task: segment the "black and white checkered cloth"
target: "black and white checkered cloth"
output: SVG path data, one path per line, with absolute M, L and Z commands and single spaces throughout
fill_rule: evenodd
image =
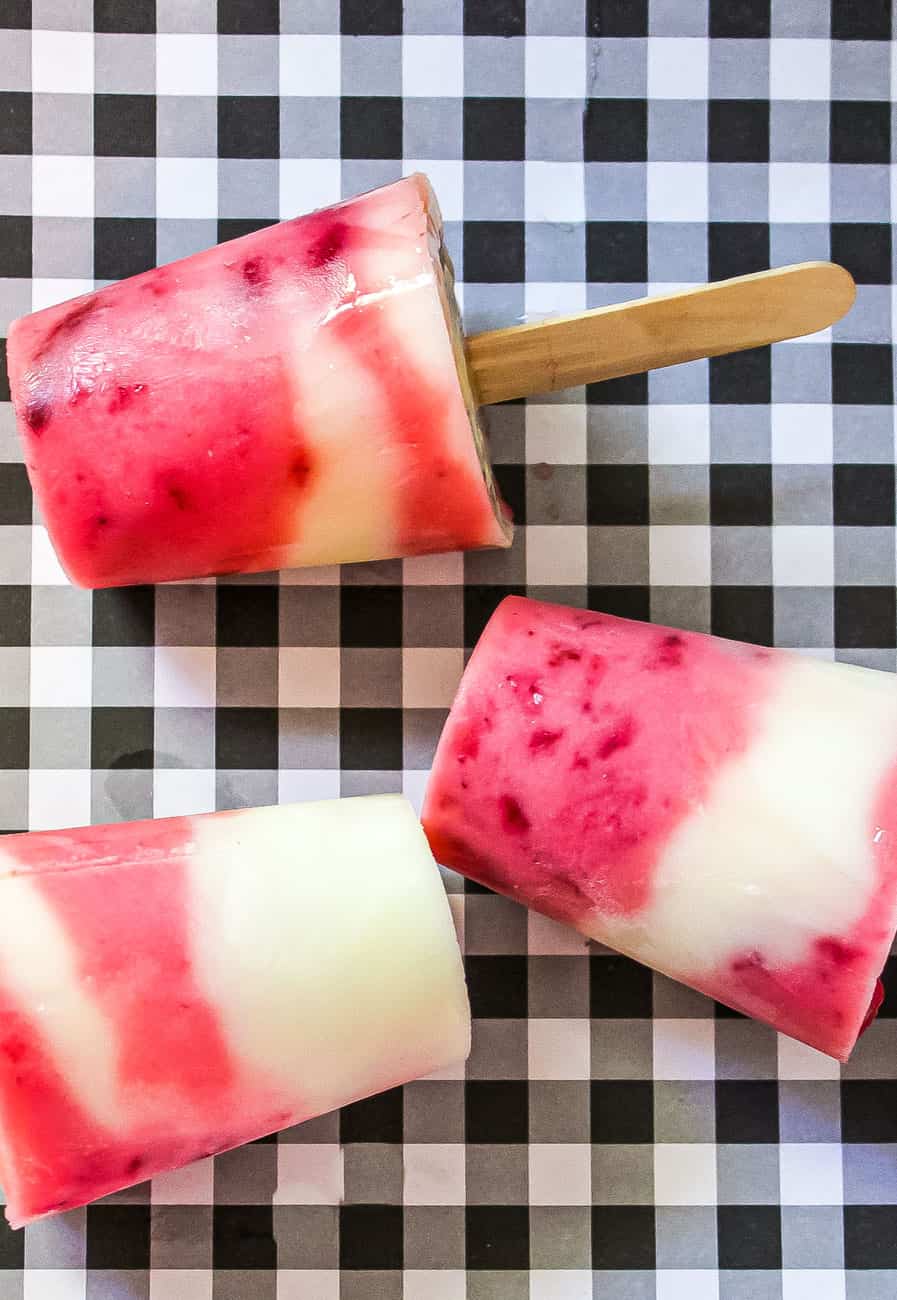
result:
M 0 0 L 0 329 L 14 316 L 421 168 L 432 177 L 444 211 L 469 330 L 568 311 L 798 260 L 834 257 L 858 279 L 858 302 L 847 319 L 813 338 L 491 410 L 488 418 L 499 479 L 521 525 L 513 550 L 91 594 L 67 586 L 31 501 L 8 401 L 0 406 L 0 829 L 10 831 L 402 788 L 417 802 L 465 653 L 501 596 L 522 592 L 888 669 L 897 667 L 892 319 L 892 9 L 886 0 L 405 0 L 248 0 Z M 897 1294 L 897 986 L 847 1069 L 793 1043 L 452 877 L 477 1022 L 467 1070 L 418 1083 L 15 1234 L 0 1228 L 0 1300 L 708 1300 L 884 1300 Z

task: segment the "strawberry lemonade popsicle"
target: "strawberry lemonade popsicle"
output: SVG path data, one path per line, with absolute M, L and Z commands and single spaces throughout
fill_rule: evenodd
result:
M 879 978 L 897 928 L 897 683 L 892 675 L 511 596 L 498 607 L 474 652 L 440 742 L 423 812 L 425 829 L 438 860 L 842 1061 L 882 1001 Z
M 10 384 L 31 483 L 61 563 L 75 584 L 101 587 L 510 544 L 511 528 L 491 475 L 468 373 L 438 206 L 426 178 L 417 175 L 322 211 L 282 223 L 13 322 L 7 343 Z
M 197 1158 L 220 1151 L 458 1061 L 469 1052 L 469 1013 L 460 954 L 442 882 L 412 807 L 400 796 L 378 796 L 9 837 L 0 843 L 0 1177 L 12 1226 L 81 1204 Z

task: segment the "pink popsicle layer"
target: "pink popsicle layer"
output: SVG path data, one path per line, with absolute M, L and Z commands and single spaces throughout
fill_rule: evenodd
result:
M 897 927 L 897 682 L 891 675 L 511 596 L 497 608 L 471 658 L 437 751 L 423 812 L 425 830 L 440 862 L 844 1061 L 880 999 L 878 980 Z

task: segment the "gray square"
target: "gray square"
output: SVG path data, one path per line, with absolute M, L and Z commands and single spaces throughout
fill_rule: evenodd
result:
M 891 287 L 887 285 L 858 285 L 854 304 L 848 316 L 832 325 L 832 336 L 835 341 L 860 342 L 889 342 L 890 336 Z
M 719 1300 L 782 1300 L 783 1294 L 781 1272 L 772 1270 L 765 1271 L 757 1270 L 719 1270 Z
M 97 217 L 153 217 L 155 213 L 156 181 L 155 159 L 151 158 L 96 157 L 95 162 L 95 209 Z
M 400 708 L 402 704 L 402 672 L 401 649 L 343 648 L 340 653 L 341 673 L 341 702 L 344 707 Z
M 707 633 L 711 632 L 710 588 L 682 586 L 664 587 L 652 586 L 650 593 L 650 606 L 651 622 Z
M 339 0 L 280 0 L 280 33 L 301 34 L 330 34 L 339 31 Z
M 717 1234 L 716 1209 L 711 1206 L 696 1206 L 678 1207 L 658 1206 L 655 1211 L 656 1261 L 658 1268 L 715 1269 L 717 1265 Z
M 890 218 L 890 173 L 888 165 L 858 164 L 833 164 L 831 168 L 831 220 L 841 222 L 860 221 L 887 222 Z
M 339 156 L 340 124 L 340 100 L 335 97 L 285 97 L 280 98 L 280 158 L 331 158 Z
M 714 1014 L 714 1004 L 710 999 L 694 990 L 655 971 L 653 975 L 653 1015 L 659 1019 L 681 1018 L 712 1018 Z M 652 622 L 661 622 L 655 616 L 652 605 Z M 675 625 L 679 627 L 684 625 L 677 621 Z M 681 589 L 662 589 L 666 590 L 683 590 Z
M 647 213 L 647 175 L 645 165 L 636 163 L 593 162 L 585 164 L 585 182 L 586 216 L 588 220 L 622 220 L 645 221 Z
M 672 525 L 709 523 L 709 471 L 707 465 L 652 465 L 649 470 L 650 522 L 656 525 Z
M 273 1210 L 273 1231 L 277 1244 L 278 1266 L 282 1269 L 294 1268 L 305 1269 L 333 1269 L 339 1266 L 339 1210 L 337 1206 L 296 1206 L 274 1205 Z
M 585 29 L 586 17 L 586 9 L 585 0 L 565 0 L 564 6 L 558 6 L 554 0 L 526 0 L 526 30 L 528 35 L 569 35 L 580 36 Z
M 398 1270 L 351 1270 L 343 1269 L 339 1276 L 340 1300 L 402 1300 L 403 1290 L 403 1276 Z
M 842 1146 L 844 1204 L 876 1205 L 891 1205 L 897 1202 L 897 1167 L 894 1160 L 894 1146 L 889 1143 L 849 1143 Z
M 339 642 L 340 610 L 340 587 L 320 586 L 287 586 L 281 588 L 279 594 L 279 646 L 307 646 L 330 647 L 337 646 Z M 438 642 L 447 645 L 454 642 Z
M 402 92 L 402 45 L 400 36 L 344 36 L 340 42 L 342 83 L 353 95 L 366 96 L 400 96 Z
M 351 563 L 342 565 L 340 571 L 340 579 L 343 586 L 394 586 L 400 584 L 402 577 L 402 562 L 398 559 L 387 559 L 368 562 Z
M 706 103 L 694 101 L 656 100 L 648 102 L 648 156 L 651 161 L 705 161 L 707 154 L 707 112 Z M 689 278 L 681 274 L 676 279 L 683 280 Z
M 774 162 L 829 162 L 830 111 L 828 102 L 775 100 L 770 103 L 770 160 Z
M 218 167 L 219 216 L 226 218 L 277 218 L 279 210 L 279 199 L 278 162 L 274 159 L 219 159 Z
M 278 785 L 277 772 L 265 770 L 243 770 L 233 769 L 225 772 L 217 771 L 215 778 L 215 805 L 218 810 L 275 805 L 278 799 Z
M 525 443 L 525 408 L 520 405 L 510 405 L 506 404 L 484 408 L 481 414 L 486 432 L 491 458 L 494 464 L 522 464 L 526 462 Z
M 251 1294 L 254 1300 L 276 1300 L 277 1274 L 272 1270 L 234 1270 L 217 1269 L 212 1274 L 212 1300 L 245 1300 L 246 1296 Z M 119 1300 L 119 1294 L 109 1295 L 108 1300 Z
M 396 1144 L 372 1142 L 368 1143 L 351 1143 L 344 1146 L 344 1201 L 348 1204 L 378 1204 L 401 1205 L 403 1196 L 403 1165 L 401 1145 Z
M 529 1105 L 529 1142 L 534 1143 L 565 1142 L 586 1143 L 590 1142 L 590 1088 L 586 1081 L 562 1081 L 530 1080 L 528 1085 Z
M 782 1143 L 808 1142 L 817 1143 L 839 1142 L 841 1137 L 840 1087 L 836 1081 L 814 1081 L 781 1081 L 778 1086 L 779 1101 L 780 1139 Z
M 25 1233 L 24 1250 L 25 1265 L 27 1269 L 73 1269 L 84 1268 L 86 1263 L 86 1208 L 79 1208 L 60 1215 L 39 1220 L 29 1225 Z
M 508 899 L 499 896 L 481 895 L 468 895 L 465 899 L 465 951 L 469 954 L 521 954 L 526 952 L 527 936 L 527 913 L 524 908 Z
M 124 752 L 117 761 L 124 765 L 91 772 L 91 820 L 93 824 L 124 822 L 148 819 L 153 816 L 153 771 L 123 766 L 136 757 Z
M 98 646 L 92 651 L 92 706 L 153 706 L 154 665 L 154 651 L 152 647 L 120 647 Z
M 5 215 L 30 215 L 32 210 L 31 189 L 32 165 L 30 157 L 9 155 L 4 158 L 4 165 L 0 172 L 0 206 Z M 35 221 L 35 228 L 39 222 Z
M 777 1204 L 779 1197 L 779 1154 L 777 1145 L 773 1144 L 720 1144 L 717 1148 L 717 1169 L 718 1203 L 722 1205 L 740 1204 L 745 1205 Z
M 161 157 L 209 158 L 217 156 L 217 100 L 210 96 L 158 96 L 156 104 L 157 155 Z
M 831 8 L 828 0 L 771 0 L 771 32 L 772 36 L 797 37 L 816 37 L 829 38 L 831 33 Z
M 465 161 L 463 170 L 464 188 L 464 216 L 467 221 L 484 220 L 522 221 L 525 216 L 525 163 L 513 161 Z
M 840 1207 L 826 1206 L 781 1206 L 782 1264 L 785 1269 L 841 1269 L 844 1262 L 843 1239 L 843 1215 Z
M 156 260 L 159 265 L 180 259 L 213 246 L 217 241 L 217 222 L 213 219 L 158 219 L 156 223 Z
M 717 39 L 710 41 L 709 66 L 709 96 L 714 99 L 737 99 L 744 98 L 762 100 L 769 98 L 769 42 L 761 39 Z
M 756 526 L 715 526 L 710 529 L 711 543 L 711 570 L 713 583 L 720 585 L 770 585 L 772 581 L 772 529 Z
M 770 261 L 773 266 L 783 265 L 802 260 L 828 260 L 830 256 L 830 234 L 828 225 L 821 223 L 808 224 L 788 223 L 788 224 L 770 224 Z
M 0 584 L 29 584 L 31 576 L 31 525 L 4 525 L 3 530 L 3 547 L 0 551 Z
M 276 707 L 278 700 L 278 666 L 276 649 L 265 647 L 219 647 L 216 653 L 216 702 L 219 707 Z
M 768 168 L 766 164 L 754 163 L 709 163 L 708 168 L 708 208 L 710 221 L 743 221 L 764 222 L 768 220 L 769 209 L 768 192 Z
M 278 1135 L 278 1144 L 329 1144 L 338 1143 L 340 1139 L 340 1112 L 336 1110 L 308 1120 L 283 1130 Z
M 278 94 L 279 84 L 278 37 L 273 35 L 219 35 L 218 40 L 218 92 L 222 95 L 247 95 L 268 96 Z
M 214 767 L 214 753 L 215 717 L 212 709 L 179 707 L 175 708 L 157 708 L 154 717 L 155 766 L 161 769 L 189 769 L 208 770 Z
M 897 1059 L 897 1020 L 889 1018 L 879 1018 L 873 1022 L 861 1037 L 849 1061 L 842 1067 L 842 1079 L 883 1079 L 890 1078 L 894 1060 Z
M 647 41 L 642 38 L 590 38 L 587 42 L 587 93 L 590 98 L 645 98 L 647 94 Z
M 150 1232 L 151 1269 L 155 1270 L 171 1268 L 209 1270 L 212 1266 L 212 1207 L 199 1205 L 155 1205 L 151 1213 Z
M 771 419 L 769 406 L 760 405 L 713 404 L 710 409 L 711 460 L 720 463 L 761 463 L 769 461 L 771 454 Z
M 32 0 L 32 9 L 31 24 L 34 29 L 58 31 L 74 30 L 87 31 L 92 30 L 94 17 L 92 0 Z
M 90 96 L 78 94 L 35 93 L 32 98 L 32 125 L 33 153 L 43 155 L 66 155 L 89 156 L 93 151 L 93 100 Z
M 526 158 L 548 161 L 580 161 L 583 155 L 582 136 L 582 101 L 574 99 L 544 99 L 530 98 L 526 106 Z
M 822 403 L 831 401 L 831 352 L 828 343 L 782 343 L 772 345 L 772 402 L 797 403 Z
M 405 1085 L 403 1092 L 403 1140 L 407 1143 L 459 1143 L 464 1141 L 465 1129 L 464 1083 L 460 1081 L 421 1080 Z
M 649 371 L 648 382 L 649 400 L 653 403 L 706 403 L 708 395 L 709 373 L 709 363 L 705 360 L 697 360 L 687 363 Z
M 883 1270 L 865 1269 L 863 1270 L 846 1270 L 845 1275 L 847 1300 L 889 1300 L 888 1291 L 893 1281 L 893 1270 Z
M 526 474 L 526 497 L 527 523 L 537 525 L 586 525 L 586 471 L 584 466 L 564 465 L 552 465 L 540 463 L 528 467 Z
M 468 1143 L 465 1149 L 466 1177 L 466 1200 L 469 1205 L 522 1205 L 527 1203 L 528 1193 L 528 1155 L 527 1146 L 522 1144 L 482 1144 Z
M 339 768 L 339 711 L 335 709 L 280 709 L 279 714 L 279 762 L 281 767 L 318 770 Z
M 62 277 L 93 278 L 93 221 L 82 218 L 58 218 L 42 217 L 33 220 L 33 267 L 35 276 L 50 277 Z M 5 195 L 0 191 L 0 199 L 6 212 L 16 211 L 5 202 Z M 0 173 L 6 172 L 13 159 L 7 158 Z M 30 168 L 28 187 L 30 194 Z
M 775 1032 L 769 1027 L 754 1021 L 738 1019 L 720 1019 L 715 1022 L 716 1056 L 716 1078 L 726 1080 L 743 1080 L 774 1079 L 777 1075 L 777 1041 Z
M 587 409 L 587 464 L 646 464 L 649 456 L 648 412 L 645 406 L 618 406 L 590 405 Z
M 621 1018 L 613 1020 L 593 1020 L 591 1024 L 591 1078 L 598 1079 L 646 1080 L 652 1078 L 653 1046 L 653 1031 L 650 1020 Z
M 448 647 L 460 644 L 463 639 L 463 602 L 460 588 L 407 586 L 403 592 L 403 644 L 408 647 Z
M 654 283 L 705 282 L 708 276 L 707 231 L 704 223 L 680 222 L 653 222 L 648 225 L 648 277 Z M 706 391 L 702 400 L 706 400 Z
M 689 1142 L 709 1143 L 715 1141 L 715 1087 L 713 1081 L 675 1081 L 657 1080 L 653 1084 L 655 1141 L 680 1143 Z
M 432 764 L 437 744 L 449 712 L 443 709 L 406 709 L 403 718 L 403 763 L 406 770 L 419 771 L 428 770 Z
M 526 1079 L 528 1074 L 528 1029 L 526 1020 L 510 1019 L 477 1019 L 472 1051 L 467 1064 L 467 1078 L 472 1079 L 498 1079 L 503 1080 Z
M 24 831 L 28 829 L 29 816 L 28 801 L 28 772 L 24 770 L 0 770 L 0 831 L 7 832 Z
M 774 644 L 795 649 L 832 646 L 834 642 L 833 596 L 831 589 L 814 587 L 778 587 L 774 594 Z
M 832 523 L 831 465 L 774 465 L 772 472 L 773 500 L 773 518 L 775 524 L 828 524 Z
M 466 38 L 464 44 L 464 97 L 524 96 L 524 42 L 519 40 L 509 40 L 503 37 L 479 36 Z
M 528 1010 L 531 1018 L 589 1018 L 590 980 L 589 961 L 581 957 L 531 956 L 528 960 Z M 469 919 L 466 937 L 469 951 Z
M 468 552 L 464 558 L 464 575 L 466 583 L 482 585 L 510 585 L 525 583 L 526 561 L 526 538 L 525 529 L 518 527 L 511 548 Z
M 94 38 L 95 60 L 95 88 L 97 92 L 113 92 L 154 94 L 156 89 L 155 78 L 155 63 L 156 43 L 154 35 L 144 34 L 97 33 Z
M 416 97 L 403 98 L 403 151 L 405 157 L 423 159 L 428 158 L 450 160 L 463 158 L 462 99 Z
M 340 796 L 345 797 L 364 796 L 378 794 L 398 793 L 402 791 L 403 779 L 401 771 L 379 770 L 351 770 L 342 772 L 340 780 Z
M 586 1207 L 531 1206 L 529 1214 L 530 1226 L 530 1266 L 535 1269 L 555 1269 L 588 1268 L 591 1262 L 591 1235 L 590 1210 Z
M 340 165 L 340 181 L 342 198 L 346 199 L 393 182 L 401 178 L 403 168 L 401 161 L 394 159 L 343 159 Z
M 126 1296 L 128 1300 L 150 1300 L 150 1271 L 134 1269 L 91 1269 L 86 1272 L 85 1300 L 119 1300 Z M 232 1300 L 215 1294 L 214 1300 Z M 268 1300 L 259 1294 L 258 1300 Z
M 216 0 L 156 0 L 156 30 L 161 33 L 183 33 L 190 34 L 213 33 L 217 31 L 217 11 Z
M 411 34 L 460 34 L 463 29 L 463 17 L 462 0 L 416 0 L 413 4 L 407 5 L 404 17 L 404 32 Z
M 460 1206 L 406 1206 L 403 1211 L 404 1229 L 404 1268 L 409 1269 L 465 1268 L 465 1208 Z
M 893 586 L 895 582 L 895 548 L 894 528 L 889 527 L 839 527 L 834 530 L 834 562 L 836 586 L 867 585 Z
M 593 1144 L 591 1152 L 591 1169 L 592 1203 L 596 1205 L 637 1205 L 654 1204 L 654 1161 L 653 1148 L 650 1143 L 632 1144 Z
M 38 708 L 30 710 L 30 766 L 35 769 L 84 770 L 90 768 L 90 711 L 85 708 Z
M 890 461 L 894 453 L 893 417 L 890 407 L 843 405 L 833 406 L 833 463 L 863 463 L 880 464 Z
M 647 586 L 649 581 L 648 529 L 644 527 L 614 526 L 590 526 L 588 530 L 588 576 L 590 585 L 636 585 Z
M 651 0 L 649 15 L 649 33 L 653 36 L 681 37 L 688 36 L 706 36 L 708 32 L 707 13 L 703 6 L 683 6 L 680 0 Z
M 585 278 L 586 267 L 585 248 L 585 227 L 581 224 L 567 223 L 527 222 L 525 230 L 525 252 L 527 277 L 530 281 L 541 282 L 581 283 Z
M 888 42 L 868 40 L 834 40 L 831 45 L 831 96 L 833 100 L 888 100 L 891 95 L 890 72 L 891 53 Z

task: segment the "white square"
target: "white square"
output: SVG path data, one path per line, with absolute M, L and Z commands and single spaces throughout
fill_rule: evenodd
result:
M 340 1288 L 340 1273 L 334 1269 L 323 1270 L 295 1270 L 278 1268 L 276 1276 L 276 1300 L 339 1300 Z
M 672 1269 L 656 1271 L 656 1300 L 719 1300 L 719 1275 L 716 1270 L 704 1269 Z
M 156 159 L 156 215 L 165 219 L 212 219 L 218 216 L 218 164 L 216 159 L 206 158 L 173 158 L 161 157 Z
M 827 404 L 774 403 L 771 407 L 771 452 L 773 464 L 831 464 L 833 459 L 833 408 Z
M 29 803 L 29 830 L 65 829 L 89 824 L 91 820 L 91 772 L 86 770 L 42 770 L 32 769 L 29 775 L 28 787 Z
M 846 1300 L 846 1278 L 843 1269 L 783 1269 L 782 1274 L 782 1300 Z
M 213 708 L 216 701 L 216 652 L 214 646 L 157 646 L 154 655 L 154 704 L 160 708 L 184 707 L 201 708 Z
M 524 309 L 526 321 L 530 323 L 561 316 L 579 313 L 587 309 L 587 287 L 585 282 L 545 282 L 528 280 L 524 286 Z M 569 392 L 577 391 L 572 388 Z
M 461 648 L 405 648 L 402 655 L 403 683 L 403 708 L 431 708 L 448 709 L 452 704 L 464 667 L 464 654 Z
M 94 91 L 94 35 L 89 32 L 57 31 L 36 29 L 32 31 L 32 92 L 39 93 L 90 94 Z
M 529 955 L 574 956 L 589 956 L 589 942 L 583 935 L 569 927 L 540 913 L 530 910 L 527 914 L 527 950 Z
M 36 155 L 32 160 L 32 199 L 34 216 L 65 217 L 93 217 L 95 200 L 95 170 L 93 157 Z
M 588 1079 L 590 1075 L 590 1021 L 586 1018 L 538 1018 L 529 1020 L 528 1031 L 529 1078 L 547 1080 L 567 1080 Z
M 288 219 L 337 202 L 341 195 L 340 162 L 334 159 L 294 159 L 284 158 L 279 161 L 279 214 L 281 219 Z
M 59 561 L 46 529 L 43 525 L 35 525 L 32 530 L 32 543 L 31 562 L 32 584 L 42 586 L 63 586 L 67 587 L 71 585 Z
M 773 223 L 799 223 L 828 222 L 831 217 L 830 188 L 830 169 L 828 163 L 770 162 L 769 167 L 769 220 Z
M 280 1143 L 278 1147 L 278 1183 L 273 1199 L 274 1205 L 339 1205 L 344 1197 L 344 1153 L 338 1143 Z
M 463 585 L 463 554 L 458 551 L 441 554 L 424 555 L 407 558 L 403 561 L 403 585 L 422 586 L 435 586 L 439 585 L 452 586 Z
M 711 566 L 710 527 L 706 525 L 654 525 L 649 528 L 649 559 L 651 584 L 658 586 L 706 586 L 710 584 Z
M 86 1293 L 86 1270 L 77 1268 L 55 1269 L 27 1268 L 23 1274 L 23 1300 L 84 1300 Z
M 689 404 L 655 404 L 648 407 L 649 445 L 649 461 L 653 464 L 679 465 L 692 464 L 708 464 L 710 457 L 710 414 L 708 405 Z
M 338 770 L 290 769 L 281 769 L 278 775 L 278 803 L 304 802 L 340 797 L 340 774 Z
M 218 76 L 218 56 L 217 37 L 213 34 L 159 34 L 156 38 L 156 86 L 158 95 L 201 96 L 213 96 L 217 94 Z
M 92 649 L 88 646 L 32 646 L 30 664 L 30 698 L 32 707 L 89 707 L 92 700 Z
M 832 587 L 834 580 L 834 531 L 829 525 L 776 525 L 772 530 L 773 583 L 779 586 L 815 586 Z
M 647 217 L 649 221 L 701 222 L 708 219 L 708 164 L 701 162 L 649 162 L 647 166 Z
M 528 1147 L 529 1171 L 529 1204 L 537 1206 L 585 1206 L 591 1204 L 591 1146 L 585 1144 L 561 1143 L 533 1144 Z
M 648 41 L 647 75 L 648 97 L 657 100 L 704 100 L 708 98 L 709 76 L 709 41 L 702 37 L 650 37 Z
M 531 403 L 525 407 L 526 455 L 528 463 L 580 465 L 585 464 L 587 449 L 587 408 L 583 403 Z
M 780 1179 L 780 1199 L 782 1206 L 843 1205 L 843 1179 L 841 1146 L 836 1143 L 785 1143 L 779 1147 Z
M 467 1275 L 465 1270 L 456 1269 L 422 1270 L 406 1269 L 403 1273 L 403 1300 L 467 1300 Z M 301 1300 L 307 1300 L 304 1295 Z
M 691 1018 L 659 1019 L 653 1021 L 654 1078 L 662 1080 L 683 1080 L 690 1081 L 711 1080 L 715 1078 L 715 1021 L 711 1018 Z
M 593 1295 L 592 1282 L 592 1274 L 589 1270 L 575 1269 L 556 1269 L 546 1270 L 536 1269 L 530 1271 L 530 1300 L 592 1300 Z
M 404 36 L 402 42 L 402 90 L 405 97 L 432 97 L 459 98 L 463 96 L 463 39 L 457 36 L 447 35 L 409 35 Z
M 340 655 L 328 647 L 281 647 L 278 660 L 278 696 L 280 708 L 294 707 L 313 708 L 338 707 L 340 702 Z
M 155 1268 L 150 1271 L 150 1300 L 212 1300 L 214 1274 L 208 1269 L 163 1269 Z
M 654 1148 L 654 1168 L 655 1204 L 663 1206 L 682 1206 L 715 1205 L 717 1201 L 716 1145 L 712 1143 L 657 1143 Z
M 156 769 L 154 773 L 153 817 L 189 816 L 216 811 L 216 794 L 215 771 L 211 769 Z
M 801 38 L 797 39 L 775 38 L 770 41 L 770 99 L 775 100 L 828 100 L 831 93 L 831 42 L 825 39 Z
M 48 307 L 54 306 L 90 292 L 94 289 L 94 281 L 90 279 L 56 279 L 34 278 L 31 283 L 32 295 L 32 310 L 36 311 Z
M 279 38 L 279 65 L 280 71 L 279 92 L 281 96 L 306 97 L 310 96 L 330 98 L 340 95 L 341 81 L 340 37 L 334 34 L 322 35 L 303 34 L 299 35 L 285 34 Z
M 780 1080 L 840 1080 L 840 1063 L 831 1057 L 792 1038 L 779 1033 L 777 1037 L 778 1053 L 777 1073 Z
M 576 223 L 585 221 L 585 193 L 584 168 L 579 162 L 527 161 L 524 168 L 525 192 L 525 215 L 528 222 Z
M 542 585 L 575 586 L 587 583 L 587 544 L 588 536 L 586 527 L 578 525 L 529 525 L 526 530 L 526 562 L 527 582 L 531 585 Z
M 151 1203 L 155 1205 L 212 1205 L 214 1201 L 214 1157 L 207 1157 L 191 1163 L 184 1167 L 154 1176 L 151 1183 Z
M 466 1200 L 465 1146 L 460 1143 L 406 1143 L 403 1148 L 404 1157 L 404 1204 L 409 1205 L 464 1205 Z
M 525 41 L 525 89 L 527 98 L 580 99 L 586 91 L 586 42 L 584 38 L 575 36 L 528 36 Z
M 463 162 L 459 160 L 435 159 L 419 159 L 406 159 L 403 163 L 403 175 L 407 176 L 420 172 L 428 178 L 437 197 L 439 209 L 445 222 L 463 220 Z

